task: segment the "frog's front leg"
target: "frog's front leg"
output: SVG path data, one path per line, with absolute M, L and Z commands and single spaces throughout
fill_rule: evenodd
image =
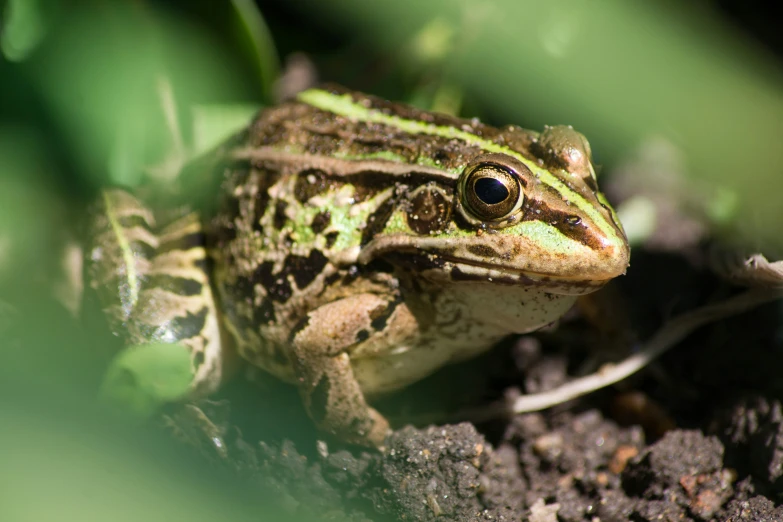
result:
M 381 446 L 389 432 L 389 425 L 386 419 L 368 404 L 353 371 L 350 358 L 352 350 L 363 343 L 371 343 L 385 334 L 373 330 L 373 318 L 387 310 L 393 298 L 364 293 L 343 298 L 321 306 L 309 313 L 292 334 L 294 365 L 299 388 L 309 415 L 319 427 L 347 441 L 370 446 Z
M 86 265 L 89 284 L 95 289 L 100 303 L 114 333 L 130 346 L 154 342 L 183 344 L 190 350 L 192 375 L 191 397 L 205 395 L 215 390 L 222 379 L 224 360 L 216 308 L 208 278 L 205 248 L 201 222 L 194 212 L 182 211 L 162 219 L 133 195 L 123 190 L 107 190 L 102 193 L 101 198 L 93 211 L 89 229 Z

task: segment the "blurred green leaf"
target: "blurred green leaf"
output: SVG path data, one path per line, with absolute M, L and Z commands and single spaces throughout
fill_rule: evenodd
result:
M 133 4 L 109 3 L 102 9 L 71 8 L 51 37 L 34 75 L 37 86 L 60 128 L 82 174 L 100 184 L 105 184 L 107 175 L 112 184 L 134 185 L 141 178 L 141 171 L 182 161 L 186 136 L 179 136 L 176 131 L 191 126 L 185 119 L 189 114 L 188 107 L 220 98 L 235 99 L 241 97 L 241 74 L 204 33 L 163 11 L 152 9 L 134 9 Z M 170 96 L 161 95 L 167 88 Z
M 52 254 L 57 248 L 66 231 L 61 228 L 64 215 L 64 204 L 55 197 L 51 188 L 45 184 L 49 176 L 59 171 L 49 155 L 44 137 L 37 130 L 21 125 L 2 125 L 0 132 L 0 287 L 10 283 L 20 283 L 18 269 L 24 267 L 26 280 L 50 275 L 58 260 Z
M 106 373 L 100 392 L 102 398 L 118 406 L 125 412 L 140 420 L 147 419 L 166 403 L 183 398 L 189 391 L 193 376 L 189 350 L 180 344 L 172 343 L 150 343 L 126 348 L 115 357 Z
M 261 92 L 264 100 L 268 103 L 273 101 L 273 83 L 278 77 L 280 70 L 280 63 L 275 48 L 274 41 L 265 22 L 262 14 L 253 0 L 231 0 L 240 25 L 249 39 L 255 56 L 261 83 Z
M 193 107 L 193 155 L 197 156 L 211 149 L 245 127 L 260 107 L 255 105 L 201 105 Z
M 17 62 L 24 61 L 36 48 L 44 38 L 48 30 L 49 21 L 54 15 L 60 3 L 56 0 L 7 0 L 3 14 L 0 20 L 2 36 L 0 36 L 0 47 L 6 59 Z
M 415 36 L 410 44 L 411 55 L 408 59 L 419 61 L 426 65 L 437 64 L 441 63 L 454 48 L 454 40 L 456 36 L 456 27 L 445 19 L 439 18 L 434 18 L 423 27 Z
M 4 449 L 0 469 L 0 519 L 4 522 L 52 521 L 65 522 L 108 522 L 174 521 L 207 522 L 219 521 L 304 520 L 283 513 L 260 481 L 255 487 L 237 479 L 236 475 L 202 461 L 181 445 L 159 434 L 113 421 L 66 390 L 9 389 L 1 381 L 2 393 L 0 400 L 4 421 L 0 436 L 0 444 Z

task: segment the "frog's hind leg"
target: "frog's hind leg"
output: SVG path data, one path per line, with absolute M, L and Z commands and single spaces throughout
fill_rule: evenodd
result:
M 192 388 L 193 396 L 203 396 L 215 390 L 223 378 L 225 358 L 220 333 L 216 307 L 209 281 L 207 257 L 201 223 L 198 215 L 192 212 L 183 212 L 159 227 L 155 215 L 132 195 L 120 190 L 105 191 L 93 221 L 90 236 L 93 240 L 87 260 L 88 278 L 92 287 L 96 289 L 102 306 L 109 319 L 112 330 L 129 345 L 157 342 L 182 344 L 190 350 L 193 375 Z

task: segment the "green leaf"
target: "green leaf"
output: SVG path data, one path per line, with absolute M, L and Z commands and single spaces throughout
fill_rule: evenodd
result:
M 244 105 L 237 104 L 235 105 L 201 105 L 193 107 L 193 155 L 197 156 L 211 149 L 237 132 L 246 127 L 253 115 L 259 110 L 259 106 L 250 104 Z
M 8 0 L 5 5 L 4 13 L 1 19 L 2 25 L 0 39 L 0 49 L 7 60 L 18 62 L 24 61 L 42 41 L 48 30 L 48 19 L 50 19 L 56 3 L 52 0 Z
M 180 344 L 158 343 L 130 346 L 115 357 L 105 375 L 100 392 L 101 398 L 119 407 L 133 418 L 141 420 L 149 418 L 164 404 L 183 398 L 189 391 L 193 376 L 189 350 Z
M 273 38 L 256 3 L 251 0 L 231 0 L 241 28 L 245 33 L 249 40 L 255 56 L 261 83 L 262 94 L 265 101 L 269 102 L 273 100 L 273 83 L 279 76 L 280 66 Z

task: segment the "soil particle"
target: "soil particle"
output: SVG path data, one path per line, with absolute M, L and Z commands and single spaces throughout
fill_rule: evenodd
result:
M 715 437 L 706 437 L 698 431 L 675 431 L 669 433 L 662 439 L 645 450 L 629 464 L 623 475 L 623 487 L 629 494 L 642 495 L 651 498 L 660 498 L 664 493 L 664 488 L 679 486 L 681 479 L 712 473 L 721 469 L 723 457 L 723 444 Z
M 745 500 L 734 500 L 730 502 L 727 507 L 725 520 L 728 522 L 775 522 L 783 520 L 783 507 L 776 507 L 772 501 L 762 496 L 758 496 Z
M 348 520 L 368 520 L 361 516 L 350 516 L 343 511 L 342 497 L 335 488 L 326 481 L 320 465 L 312 462 L 298 452 L 292 443 L 286 441 L 278 449 L 261 442 L 258 448 L 258 458 L 261 473 L 249 473 L 249 479 L 258 481 L 261 489 L 271 493 L 293 513 L 306 516 L 317 514 L 322 515 L 331 513 L 338 514 Z
M 622 475 L 623 487 L 628 494 L 652 500 L 647 507 L 639 513 L 643 516 L 660 516 L 655 501 L 665 500 L 667 505 L 676 504 L 678 508 L 670 507 L 668 511 L 687 512 L 698 520 L 710 520 L 732 494 L 733 473 L 723 469 L 723 444 L 715 437 L 708 437 L 697 431 L 672 431 L 632 460 Z
M 744 474 L 749 473 L 758 479 L 758 485 L 769 492 L 779 496 L 783 491 L 783 408 L 779 400 L 769 400 L 761 396 L 745 397 L 727 409 L 715 430 L 724 439 L 728 449 L 727 462 Z
M 506 436 L 509 441 L 518 445 L 523 473 L 529 484 L 527 497 L 529 506 L 537 497 L 556 498 L 561 502 L 561 514 L 570 512 L 572 503 L 575 509 L 585 514 L 593 511 L 599 498 L 594 492 L 620 487 L 619 475 L 609 472 L 609 464 L 616 456 L 618 450 L 630 448 L 640 449 L 643 444 L 643 434 L 638 427 L 621 429 L 615 424 L 605 420 L 596 409 L 579 414 L 564 413 L 559 416 L 553 426 L 548 426 L 541 414 L 522 415 L 528 419 L 516 419 Z M 564 490 L 571 489 L 581 492 L 579 500 L 572 496 L 566 498 Z M 543 434 L 537 435 L 542 428 L 548 430 Z
M 596 513 L 598 519 L 603 522 L 627 522 L 631 513 L 633 512 L 635 503 L 632 499 L 628 498 L 622 491 L 616 490 L 608 490 L 599 492 L 600 498 L 597 504 Z
M 510 444 L 504 442 L 494 452 L 490 453 L 482 473 L 482 500 L 487 509 L 499 511 L 507 510 L 513 512 L 521 512 L 525 506 L 525 497 L 524 493 L 528 488 L 520 467 L 518 450 Z
M 480 471 L 487 460 L 487 443 L 471 424 L 464 423 L 455 426 L 433 427 L 421 431 L 410 427 L 399 430 L 389 439 L 387 456 L 379 472 L 391 490 L 383 510 L 404 513 L 407 519 L 420 521 L 439 520 L 481 520 L 480 514 L 485 509 L 478 499 L 481 488 Z

